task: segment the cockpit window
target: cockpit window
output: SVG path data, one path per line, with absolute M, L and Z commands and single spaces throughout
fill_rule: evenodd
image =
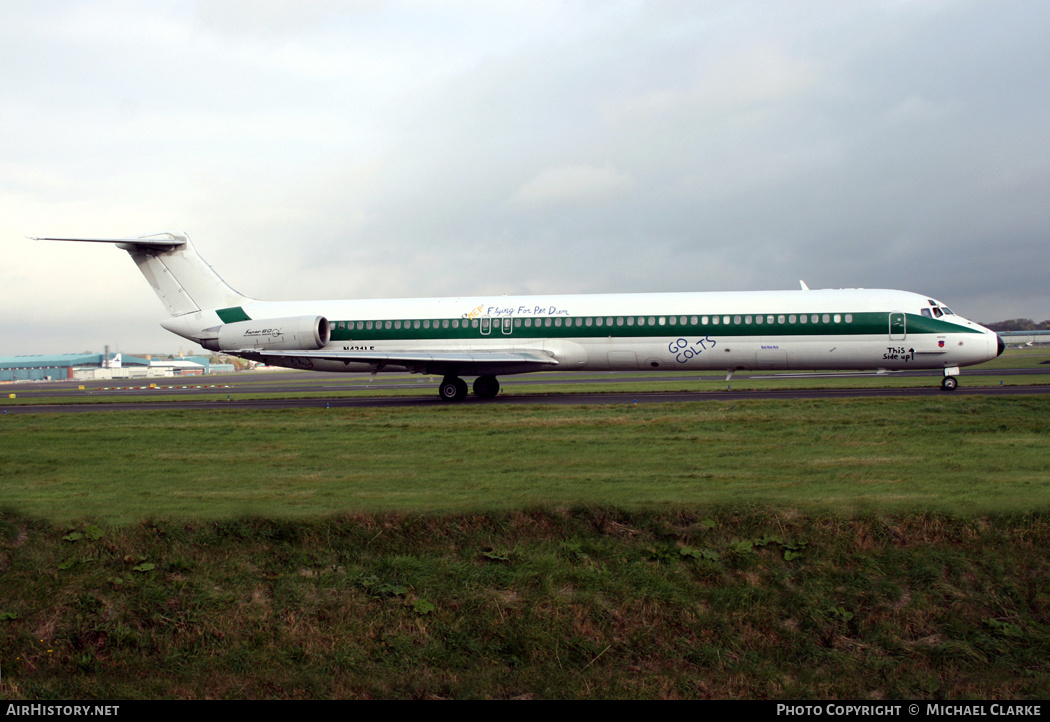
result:
M 921 315 L 928 318 L 931 318 L 932 316 L 931 310 L 928 308 L 922 308 L 921 310 L 920 308 Z
M 942 307 L 942 311 L 943 311 L 945 315 L 956 315 L 947 307 Z
M 940 318 L 943 314 L 942 310 L 938 307 L 934 306 L 932 310 L 933 310 L 933 313 L 936 318 Z

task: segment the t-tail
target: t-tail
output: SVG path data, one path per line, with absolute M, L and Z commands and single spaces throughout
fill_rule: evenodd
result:
M 167 232 L 132 238 L 39 238 L 35 240 L 111 243 L 129 253 L 171 316 L 175 317 L 250 303 L 255 301 L 231 288 L 198 253 L 185 233 Z
M 216 311 L 245 305 L 256 301 L 231 288 L 198 253 L 185 233 L 165 232 L 136 237 L 114 238 L 38 238 L 34 240 L 110 243 L 128 252 L 170 315 L 161 325 L 173 333 L 203 345 L 221 321 Z

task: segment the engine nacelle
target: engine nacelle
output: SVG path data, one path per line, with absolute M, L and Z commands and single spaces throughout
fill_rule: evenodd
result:
M 251 320 L 225 324 L 216 328 L 214 336 L 202 338 L 200 342 L 203 347 L 213 351 L 234 351 L 242 349 L 269 350 L 317 350 L 323 348 L 330 341 L 330 327 L 327 320 L 320 316 L 303 316 L 284 318 Z

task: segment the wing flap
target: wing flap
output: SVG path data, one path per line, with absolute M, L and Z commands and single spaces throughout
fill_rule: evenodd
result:
M 327 370 L 343 370 L 352 364 L 363 365 L 368 370 L 377 371 L 389 366 L 400 367 L 415 373 L 477 375 L 503 373 L 519 373 L 544 370 L 559 365 L 556 360 L 543 352 L 526 350 L 502 351 L 438 352 L 394 352 L 350 351 L 275 351 L 242 349 L 226 352 L 246 359 L 288 368 Z

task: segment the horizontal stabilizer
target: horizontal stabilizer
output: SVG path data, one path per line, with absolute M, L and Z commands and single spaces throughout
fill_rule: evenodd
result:
M 184 246 L 187 241 L 185 237 L 169 233 L 162 233 L 149 236 L 126 238 L 33 238 L 33 240 L 56 241 L 87 242 L 121 244 L 149 249 L 168 250 Z
M 254 301 L 228 286 L 198 254 L 184 232 L 161 232 L 136 237 L 106 238 L 74 237 L 39 237 L 32 240 L 101 243 L 112 244 L 129 254 L 170 314 L 176 316 L 208 310 L 237 307 Z

